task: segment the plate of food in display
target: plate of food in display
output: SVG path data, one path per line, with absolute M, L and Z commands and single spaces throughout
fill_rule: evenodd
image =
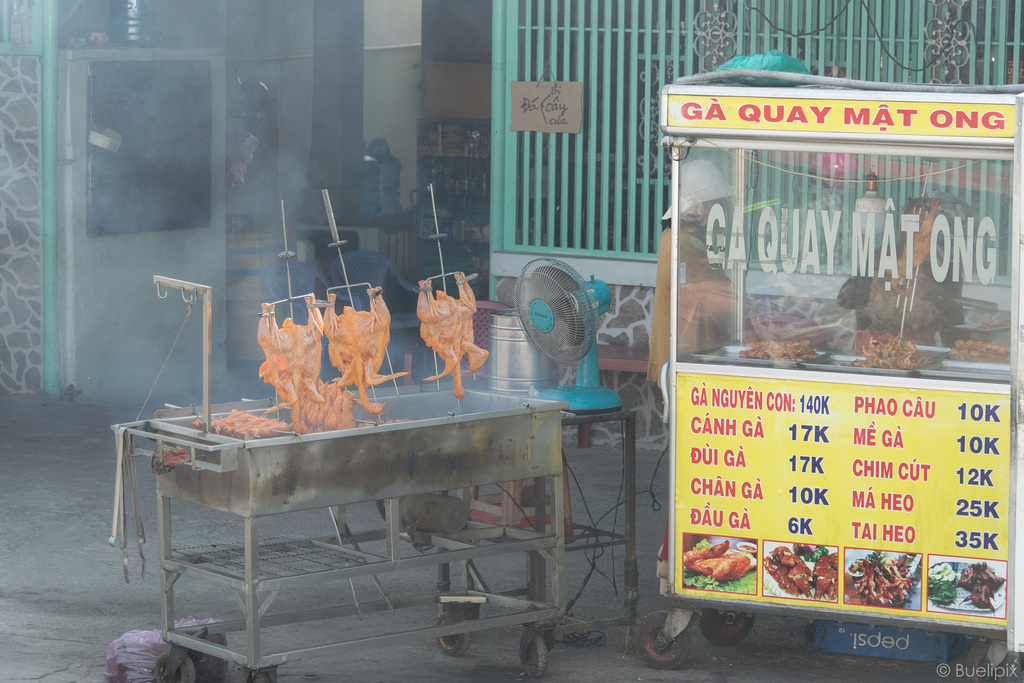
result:
M 907 340 L 897 337 L 891 337 L 883 343 L 873 338 L 864 346 L 859 354 L 835 354 L 831 357 L 833 363 L 845 370 L 875 374 L 884 374 L 900 376 L 909 376 L 934 366 L 939 358 L 947 354 L 949 349 L 944 347 L 918 346 Z
M 970 379 L 982 381 L 1008 381 L 1010 373 L 1009 346 L 986 343 L 978 341 L 958 340 L 950 350 L 947 357 L 938 359 L 936 363 L 920 372 L 921 376 L 945 379 Z
M 921 605 L 920 554 L 895 553 L 872 550 L 853 549 L 845 552 L 845 587 L 844 604 L 918 610 Z
M 727 360 L 731 363 L 744 365 L 783 368 L 798 368 L 808 364 L 821 363 L 826 360 L 827 355 L 811 347 L 807 340 L 801 341 L 775 341 L 755 342 L 747 346 L 726 346 L 713 353 L 705 354 L 694 354 L 694 358 L 704 361 L 721 362 Z
M 945 611 L 961 613 L 995 613 L 1005 605 L 1006 595 L 1006 578 L 1000 575 L 999 570 L 983 561 L 946 561 L 933 562 L 928 571 L 928 591 L 929 609 L 933 611 Z
M 739 550 L 740 546 L 753 546 L 753 541 L 746 539 L 722 537 L 702 537 L 691 549 L 683 553 L 683 587 L 692 589 L 749 594 L 756 594 L 757 581 L 756 576 L 757 559 L 755 554 Z
M 765 542 L 764 557 L 762 561 L 763 575 L 763 594 L 768 597 L 835 602 L 838 597 L 838 573 L 839 561 L 838 548 L 827 546 L 796 543 L 777 543 Z

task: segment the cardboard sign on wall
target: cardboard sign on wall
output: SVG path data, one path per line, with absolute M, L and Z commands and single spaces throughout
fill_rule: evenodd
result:
M 582 82 L 561 82 L 539 81 L 537 82 L 511 82 L 511 105 L 510 132 L 533 131 L 551 133 L 579 133 L 581 129 L 582 115 Z

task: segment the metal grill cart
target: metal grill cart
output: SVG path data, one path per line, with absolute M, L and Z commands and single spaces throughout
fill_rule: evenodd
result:
M 693 622 L 716 644 L 743 639 L 759 611 L 796 616 L 823 623 L 976 636 L 975 656 L 1021 651 L 1020 567 L 1015 563 L 1018 534 L 1020 353 L 1021 127 L 1024 96 L 927 86 L 887 90 L 851 89 L 849 81 L 816 81 L 830 87 L 709 86 L 694 78 L 663 88 L 660 119 L 672 162 L 673 185 L 671 321 L 673 357 L 666 363 L 671 443 L 668 598 L 675 609 L 646 617 L 637 627 L 638 648 L 649 665 L 672 669 L 685 661 Z
M 163 638 L 173 645 L 157 669 L 174 674 L 166 680 L 191 680 L 195 660 L 202 652 L 245 666 L 252 681 L 276 680 L 276 669 L 281 664 L 320 654 L 344 654 L 358 649 L 437 639 L 446 654 L 462 654 L 472 631 L 513 625 L 524 625 L 519 656 L 528 675 L 541 676 L 564 606 L 564 543 L 560 402 L 469 391 L 460 404 L 449 392 L 414 393 L 386 398 L 385 423 L 314 434 L 291 434 L 244 441 L 203 430 L 209 419 L 234 409 L 261 410 L 270 404 L 208 405 L 208 392 L 201 413 L 190 409 L 160 411 L 153 419 L 115 426 L 120 469 L 137 454 L 148 455 L 156 449 L 184 449 L 183 461 L 157 476 Z M 521 528 L 471 521 L 464 525 L 472 488 L 515 480 L 533 480 L 535 520 L 533 527 Z M 227 513 L 242 522 L 243 535 L 238 543 L 197 546 L 195 538 L 172 542 L 172 501 L 195 504 L 210 514 Z M 175 593 L 203 583 L 202 587 L 234 593 L 243 617 L 194 628 L 175 628 Z M 330 509 L 335 535 L 327 538 L 271 538 L 260 537 L 260 523 L 269 516 L 315 509 Z M 330 639 L 343 631 L 325 626 L 318 631 L 327 641 L 268 652 L 264 635 L 302 623 L 358 617 L 358 634 L 346 640 Z M 525 584 L 493 590 L 483 569 L 486 559 L 525 557 Z M 437 580 L 422 591 L 398 595 L 383 585 L 391 575 L 436 567 Z M 382 527 L 354 533 L 346 522 L 346 506 L 374 501 L 381 508 Z M 315 604 L 295 609 L 288 590 L 330 584 Z M 352 579 L 361 579 L 378 590 L 376 600 L 358 600 Z M 465 506 L 465 515 L 451 525 L 445 511 L 454 500 Z M 219 645 L 205 638 L 222 632 L 242 635 L 238 642 Z M 161 283 L 202 295 L 208 288 L 160 278 Z M 414 609 L 436 609 L 427 625 L 408 626 L 416 619 Z M 387 622 L 375 633 L 367 616 L 381 615 Z M 389 615 L 413 614 L 413 620 L 389 618 Z

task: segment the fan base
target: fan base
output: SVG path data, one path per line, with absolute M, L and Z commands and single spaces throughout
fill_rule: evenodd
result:
M 622 405 L 621 399 L 615 391 L 600 387 L 587 387 L 567 385 L 542 390 L 538 392 L 540 397 L 545 399 L 565 401 L 569 402 L 569 410 L 576 413 L 599 412 L 605 412 L 621 409 Z

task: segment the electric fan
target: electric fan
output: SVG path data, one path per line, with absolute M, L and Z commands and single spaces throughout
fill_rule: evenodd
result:
M 610 291 L 606 283 L 591 278 L 589 283 L 567 264 L 552 258 L 537 258 L 525 266 L 516 283 L 514 293 L 514 307 L 521 326 L 531 344 L 545 355 L 560 363 L 577 363 L 576 383 L 542 390 L 538 394 L 543 398 L 568 401 L 572 412 L 602 412 L 621 408 L 621 401 L 616 392 L 600 386 L 596 341 L 596 318 L 609 309 Z

